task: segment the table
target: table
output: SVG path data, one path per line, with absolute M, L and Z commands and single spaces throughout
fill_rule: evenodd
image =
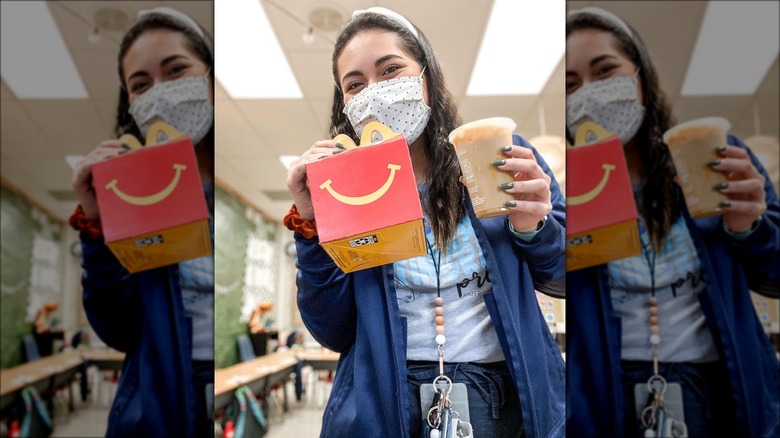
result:
M 63 383 L 70 381 L 78 371 L 79 366 L 84 362 L 78 351 L 70 351 L 52 355 L 11 368 L 0 370 L 0 410 L 3 410 L 11 404 L 17 395 L 24 387 L 32 385 L 38 392 L 42 392 L 53 389 Z M 72 410 L 72 394 L 70 394 L 70 401 Z
M 83 360 L 88 362 L 101 370 L 117 371 L 121 371 L 124 363 L 125 353 L 110 348 L 96 349 L 78 350 Z
M 256 394 L 281 382 L 294 370 L 299 361 L 294 352 L 286 351 L 273 353 L 263 356 L 225 368 L 215 370 L 214 384 L 215 396 L 215 412 L 223 409 L 229 404 L 234 392 L 239 386 L 246 385 Z
M 305 363 L 303 365 L 308 365 L 315 369 L 320 370 L 335 371 L 341 354 L 328 350 L 295 350 L 297 358 Z

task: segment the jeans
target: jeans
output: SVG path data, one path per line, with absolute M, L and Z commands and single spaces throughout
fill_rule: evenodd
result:
M 735 411 L 728 375 L 720 362 L 698 364 L 694 363 L 659 363 L 659 373 L 670 383 L 679 383 L 682 390 L 684 418 L 690 438 L 721 436 L 731 437 L 738 436 Z M 636 413 L 634 391 L 635 384 L 646 384 L 653 372 L 652 362 L 640 361 L 622 361 L 623 374 L 622 378 L 624 393 L 624 437 L 644 437 L 644 428 Z
M 201 438 L 214 438 L 213 403 L 214 361 L 202 361 L 198 360 L 193 362 L 193 384 L 195 396 L 195 436 Z M 210 391 L 211 395 L 207 395 L 207 391 Z
M 471 363 L 449 363 L 444 366 L 445 375 L 455 383 L 464 383 L 467 389 L 470 421 L 475 437 L 524 437 L 522 413 L 518 394 L 513 379 L 505 362 L 487 364 Z M 430 384 L 439 373 L 439 362 L 423 362 L 411 361 L 407 363 L 408 410 L 410 414 L 410 437 L 428 437 L 428 425 L 421 415 L 420 385 Z M 422 400 L 423 405 L 430 405 L 431 400 Z

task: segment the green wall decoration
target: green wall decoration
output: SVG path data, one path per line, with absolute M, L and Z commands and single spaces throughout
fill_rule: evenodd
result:
M 252 269 L 255 263 L 247 252 L 250 247 L 249 242 L 262 240 L 264 251 L 273 251 L 277 245 L 276 240 L 275 224 L 259 215 L 254 209 L 244 204 L 238 199 L 220 187 L 216 187 L 215 192 L 215 368 L 223 368 L 238 363 L 238 359 L 236 339 L 239 334 L 247 334 L 248 322 L 242 316 L 246 295 L 252 293 L 250 285 L 246 284 L 248 276 L 250 283 L 254 281 L 252 275 L 247 276 L 248 269 Z M 274 266 L 264 272 L 266 283 L 275 284 Z
M 60 224 L 55 223 L 39 210 L 31 206 L 22 198 L 3 185 L 0 189 L 0 266 L 0 307 L 2 314 L 0 321 L 0 367 L 4 368 L 18 365 L 23 361 L 22 344 L 22 337 L 32 331 L 32 322 L 26 318 L 29 316 L 28 306 L 30 298 L 33 249 L 35 238 L 45 235 L 46 239 L 55 242 L 60 242 Z

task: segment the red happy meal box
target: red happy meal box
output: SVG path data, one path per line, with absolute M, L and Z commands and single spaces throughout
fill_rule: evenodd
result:
M 567 272 L 641 254 L 641 243 L 638 230 L 637 213 L 622 145 L 619 137 L 607 134 L 603 127 L 587 122 L 580 127 L 577 133 L 575 147 L 567 149 L 567 251 Z M 595 133 L 598 137 L 595 143 L 582 146 L 577 145 L 585 142 L 586 133 Z
M 138 272 L 212 254 L 212 246 L 208 220 L 208 213 L 193 145 L 190 137 L 177 132 L 168 125 L 159 122 L 150 128 L 147 146 L 93 165 L 93 185 L 96 191 L 103 233 L 106 243 L 123 266 L 130 272 Z M 151 139 L 158 138 L 160 132 L 167 133 L 170 140 L 163 144 L 150 146 Z
M 345 136 L 339 136 L 335 139 L 348 146 L 346 152 L 311 163 L 306 166 L 320 243 L 343 272 L 352 272 L 423 255 L 427 253 L 422 221 L 423 215 L 411 163 L 407 142 L 403 135 L 393 133 L 383 125 L 373 122 L 364 129 L 360 147 L 356 147 L 352 141 Z M 373 132 L 379 132 L 385 139 L 381 142 L 367 147 Z

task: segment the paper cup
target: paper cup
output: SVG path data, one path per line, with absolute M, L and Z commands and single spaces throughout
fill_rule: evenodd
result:
M 503 183 L 514 181 L 514 172 L 498 170 L 491 162 L 508 158 L 500 149 L 505 146 L 512 144 L 512 134 L 516 127 L 515 122 L 509 118 L 497 117 L 478 120 L 463 125 L 450 132 L 449 141 L 455 148 L 465 182 L 477 217 L 482 218 L 508 214 L 511 210 L 503 204 L 507 201 L 513 201 L 514 197 L 499 187 Z
M 689 121 L 678 125 L 670 129 L 664 134 L 663 139 L 669 147 L 676 169 L 679 183 L 681 187 L 689 210 L 692 216 L 696 218 L 722 214 L 722 210 L 719 204 L 728 198 L 713 187 L 717 184 L 726 182 L 727 178 L 724 173 L 712 170 L 706 163 L 720 158 L 714 149 L 727 144 L 727 133 L 730 128 L 730 124 L 726 119 L 717 117 L 708 117 Z

